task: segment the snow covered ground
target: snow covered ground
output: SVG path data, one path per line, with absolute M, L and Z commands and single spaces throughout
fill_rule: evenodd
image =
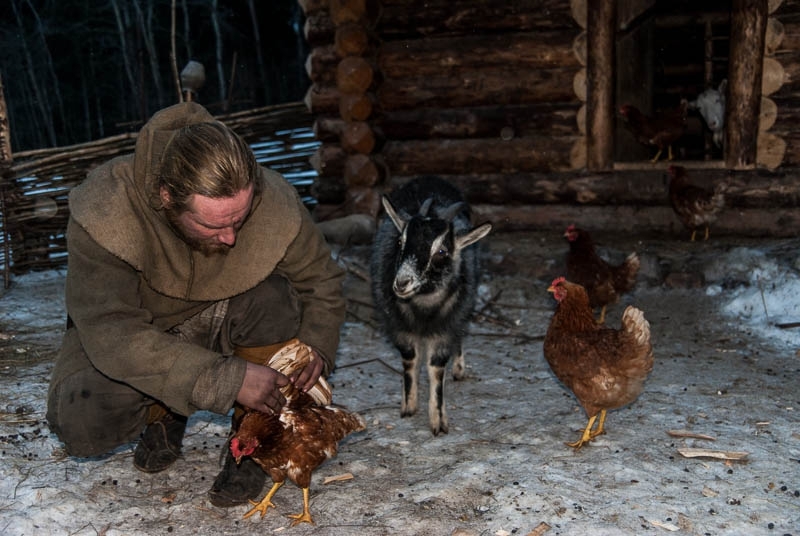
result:
M 656 365 L 641 397 L 629 407 L 609 414 L 606 433 L 577 453 L 563 444 L 576 439 L 586 420 L 574 397 L 555 380 L 542 356 L 541 340 L 554 307 L 545 287 L 558 272 L 565 246 L 558 236 L 527 233 L 494 237 L 490 242 L 480 310 L 467 343 L 468 378 L 446 384 L 451 432 L 432 438 L 424 411 L 410 419 L 399 418 L 400 383 L 398 355 L 370 325 L 366 283 L 353 275 L 347 282 L 351 316 L 343 331 L 337 369 L 331 377 L 335 401 L 365 415 L 369 429 L 344 440 L 338 456 L 318 469 L 311 483 L 311 509 L 317 525 L 290 528 L 285 514 L 298 512 L 302 494 L 291 482 L 275 498 L 276 507 L 263 518 L 240 519 L 246 508 L 221 509 L 210 505 L 205 494 L 217 473 L 229 417 L 201 412 L 190 419 L 183 456 L 170 470 L 150 476 L 132 467 L 133 444 L 98 459 L 69 459 L 44 422 L 47 383 L 64 320 L 63 271 L 40 272 L 13 278 L 13 286 L 0 296 L 0 535 L 296 534 L 349 535 L 483 535 L 572 534 L 800 535 L 800 326 L 800 251 L 792 241 L 740 241 L 729 237 L 700 243 L 621 237 L 595 240 L 615 245 L 610 258 L 638 250 L 644 262 L 638 288 L 609 311 L 609 324 L 617 325 L 624 305 L 632 303 L 642 308 L 652 325 Z M 687 447 L 744 455 L 741 460 L 685 456 Z M 349 265 L 363 267 L 365 250 L 357 248 L 339 252 Z M 325 484 L 325 479 L 347 473 L 354 478 Z M 419 402 L 425 408 L 425 385 Z

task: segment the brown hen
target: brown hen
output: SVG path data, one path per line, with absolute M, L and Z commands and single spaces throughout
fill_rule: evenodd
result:
M 726 188 L 725 184 L 720 184 L 713 191 L 689 183 L 687 171 L 683 166 L 671 165 L 668 169 L 669 177 L 669 198 L 673 209 L 685 227 L 692 231 L 690 240 L 694 242 L 698 228 L 704 228 L 704 241 L 709 239 L 709 225 L 714 222 L 725 205 L 724 193 Z
M 569 225 L 564 234 L 570 246 L 566 258 L 567 277 L 572 281 L 583 286 L 588 294 L 590 307 L 594 308 L 601 307 L 598 323 L 604 323 L 607 306 L 617 302 L 622 294 L 629 292 L 634 288 L 641 261 L 634 251 L 619 265 L 611 265 L 597 254 L 592 238 L 588 232 L 578 228 L 574 225 Z
M 643 389 L 644 383 L 653 366 L 654 359 L 650 339 L 650 327 L 641 310 L 629 305 L 622 315 L 622 326 L 619 330 L 600 327 L 594 321 L 587 294 L 582 286 L 567 281 L 562 276 L 553 281 L 547 292 L 553 292 L 557 307 L 548 328 L 544 341 L 544 355 L 556 377 L 573 392 L 586 413 L 588 422 L 579 440 L 568 445 L 577 449 L 604 432 L 604 425 L 607 411 L 625 406 L 637 399 Z M 597 420 L 597 428 L 592 430 Z
M 678 139 L 682 137 L 686 129 L 688 103 L 687 99 L 682 99 L 679 105 L 675 108 L 658 112 L 652 116 L 646 115 L 633 105 L 627 104 L 622 105 L 619 111 L 625 125 L 635 137 L 638 142 L 648 146 L 657 148 L 657 152 L 651 162 L 657 162 L 666 147 L 668 154 L 668 160 L 673 160 L 672 146 Z
M 287 401 L 280 414 L 269 414 L 249 409 L 244 413 L 230 442 L 230 449 L 237 463 L 245 456 L 249 456 L 273 479 L 273 485 L 264 498 L 258 503 L 251 501 L 254 507 L 243 516 L 247 518 L 258 512 L 263 516 L 269 507 L 274 507 L 272 499 L 287 477 L 303 490 L 303 512 L 288 516 L 294 519 L 292 526 L 303 522 L 314 523 L 309 509 L 309 489 L 313 471 L 326 460 L 336 455 L 339 441 L 353 432 L 364 430 L 366 426 L 362 417 L 343 408 L 331 406 L 331 389 L 321 376 L 316 385 L 306 394 L 290 384 L 281 389 Z M 294 339 L 269 360 L 268 365 L 288 376 L 305 366 L 313 354 L 309 347 Z

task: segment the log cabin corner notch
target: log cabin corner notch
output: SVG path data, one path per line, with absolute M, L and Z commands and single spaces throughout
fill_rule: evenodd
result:
M 576 20 L 586 31 L 586 164 L 589 171 L 652 168 L 647 155 L 617 120 L 615 103 L 632 102 L 647 112 L 676 105 L 683 98 L 692 99 L 705 88 L 714 85 L 727 77 L 728 87 L 724 153 L 709 143 L 708 131 L 697 113 L 689 117 L 686 134 L 680 142 L 679 160 L 689 167 L 715 167 L 731 169 L 776 168 L 782 163 L 785 146 L 783 140 L 765 131 L 771 126 L 762 116 L 775 106 L 766 96 L 777 89 L 773 80 L 782 78 L 780 64 L 769 57 L 781 28 L 767 17 L 781 1 L 741 0 L 716 0 L 702 3 L 680 0 L 572 0 L 572 10 Z

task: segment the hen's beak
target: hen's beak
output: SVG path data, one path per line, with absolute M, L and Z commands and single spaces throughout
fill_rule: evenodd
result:
M 555 292 L 556 289 L 555 286 L 552 285 L 547 288 L 547 292 L 551 292 L 551 293 Z

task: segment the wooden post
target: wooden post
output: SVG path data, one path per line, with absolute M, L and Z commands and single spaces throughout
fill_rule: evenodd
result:
M 760 107 L 764 49 L 767 20 L 767 3 L 762 0 L 733 0 L 732 5 L 728 86 L 729 96 L 727 108 L 727 122 L 725 130 L 726 142 L 726 167 L 733 169 L 747 169 L 755 167 Z
M 616 0 L 589 0 L 587 8 L 587 44 L 589 52 L 587 63 L 587 165 L 590 171 L 611 171 L 613 167 L 614 133 L 614 72 L 616 13 Z
M 11 177 L 10 168 L 13 162 L 13 158 L 10 137 L 10 129 L 4 92 L 2 79 L 0 76 L 0 213 L 3 217 L 0 221 L 0 229 L 2 232 L 1 236 L 3 247 L 3 272 L 4 288 L 9 288 L 10 284 L 10 234 L 7 227 L 8 223 L 6 196 L 6 183 Z

